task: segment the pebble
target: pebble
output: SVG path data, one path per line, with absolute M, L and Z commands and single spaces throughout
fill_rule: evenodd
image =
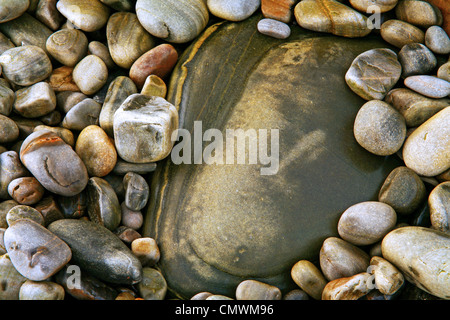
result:
M 138 92 L 135 84 L 129 77 L 123 76 L 118 76 L 110 83 L 103 105 L 102 105 L 99 117 L 99 125 L 110 137 L 114 137 L 113 127 L 114 115 L 117 110 L 125 100 L 129 96 Z
M 402 66 L 402 77 L 405 78 L 414 75 L 425 74 L 429 74 L 435 68 L 437 64 L 437 60 L 432 51 L 430 50 L 424 45 L 420 43 L 413 43 L 404 45 L 398 54 L 398 58 Z
M 142 88 L 141 93 L 142 94 L 150 96 L 156 96 L 164 98 L 166 98 L 167 91 L 167 87 L 165 83 L 161 78 L 156 75 L 150 74 L 146 79 Z
M 261 2 L 260 0 L 207 0 L 207 5 L 210 12 L 215 16 L 226 20 L 233 21 L 241 21 L 246 19 L 249 17 L 260 8 Z
M 450 299 L 450 272 L 448 269 L 448 258 L 450 254 L 450 236 L 444 232 L 422 227 L 410 226 L 396 229 L 387 234 L 382 242 L 382 249 L 383 257 L 398 268 L 403 274 L 406 279 L 421 289 L 431 294 L 444 299 Z
M 425 33 L 425 45 L 432 51 L 437 54 L 450 54 L 450 39 L 445 30 L 438 26 L 435 25 L 428 28 Z
M 381 156 L 385 156 L 394 154 L 401 148 L 406 137 L 406 124 L 402 115 L 394 108 L 382 101 L 378 100 L 372 100 L 365 103 L 358 112 L 354 124 L 354 134 L 355 138 L 360 145 L 371 153 Z
M 134 255 L 139 259 L 143 267 L 151 267 L 155 265 L 159 261 L 160 257 L 160 251 L 158 246 L 156 242 L 153 238 L 147 237 L 142 237 L 132 241 L 131 246 L 131 250 Z
M 123 201 L 124 197 L 123 175 L 117 175 L 112 173 L 103 177 L 111 186 L 114 190 L 120 201 Z M 126 207 L 123 202 L 121 205 L 123 211 L 124 206 Z
M 140 233 L 133 229 L 125 226 L 119 226 L 117 229 L 113 230 L 114 234 L 128 246 L 135 240 L 142 237 Z
M 405 21 L 419 27 L 426 28 L 435 25 L 441 25 L 443 21 L 442 15 L 439 9 L 433 5 L 425 1 L 409 0 L 400 0 L 398 4 L 395 8 L 395 12 L 397 19 Z
M 430 213 L 430 217 L 432 228 L 445 232 L 450 233 L 450 181 L 441 183 L 432 190 L 429 195 L 428 202 Z
M 75 195 L 79 193 L 86 187 L 88 180 L 88 175 L 85 165 L 73 149 L 54 133 L 44 130 L 40 130 L 29 135 L 24 141 L 20 150 L 20 159 L 24 165 L 41 184 L 46 190 L 60 195 L 69 196 Z
M 60 285 L 54 282 L 48 281 L 36 282 L 38 281 L 27 280 L 21 285 L 19 293 L 19 300 L 64 300 L 65 294 L 64 288 Z
M 184 43 L 192 40 L 200 34 L 206 26 L 209 20 L 209 15 L 205 0 L 137 0 L 135 8 L 137 16 L 142 26 L 151 34 L 156 37 L 161 38 L 169 42 L 178 43 Z
M 9 183 L 15 179 L 28 175 L 28 171 L 23 165 L 20 160 L 18 153 L 14 151 L 7 151 L 0 154 L 0 199 L 9 199 L 8 188 Z M 0 125 L 1 123 L 1 115 L 0 117 Z
M 122 202 L 121 207 L 122 217 L 121 224 L 132 229 L 137 230 L 141 228 L 143 223 L 143 215 L 141 211 L 137 211 L 129 209 L 126 205 L 125 202 Z
M 258 31 L 262 34 L 270 36 L 279 39 L 285 39 L 289 37 L 291 33 L 290 27 L 287 24 L 277 20 L 271 19 L 266 18 L 259 21 L 257 27 Z
M 106 228 L 96 223 L 90 221 L 69 219 L 62 219 L 51 223 L 48 227 L 49 230 L 57 235 L 71 247 L 74 262 L 80 266 L 83 270 L 89 270 L 89 273 L 100 280 L 114 284 L 129 284 L 142 283 L 143 278 L 142 271 L 142 267 L 138 259 L 132 254 L 130 250 L 116 235 Z
M 0 2 L 0 23 L 2 23 L 15 19 L 19 17 L 28 9 L 29 5 L 29 0 L 3 0 L 1 1 Z
M 308 297 L 307 293 L 302 290 L 296 289 L 294 289 L 285 294 L 285 295 L 283 298 L 283 300 L 309 300 L 309 295 Z
M 344 240 L 336 237 L 329 237 L 324 241 L 319 254 L 320 267 L 325 278 L 330 281 L 340 278 L 353 276 L 354 275 L 366 271 L 369 265 L 370 258 L 366 252 Z
M 382 48 L 380 49 L 373 49 L 362 53 L 355 58 L 345 75 L 345 80 L 348 86 L 357 94 L 364 99 L 369 100 L 382 100 L 385 96 L 396 84 L 400 78 L 401 74 L 401 65 L 395 52 L 389 49 Z
M 74 25 L 78 28 L 86 32 L 93 32 L 99 30 L 106 24 L 109 17 L 110 9 L 98 0 L 58 0 L 57 7 L 58 11 Z
M 15 94 L 13 90 L 6 86 L 2 85 L 0 85 L 0 115 L 8 116 L 11 114 L 15 98 Z
M 97 177 L 104 177 L 112 171 L 117 161 L 117 153 L 114 144 L 102 128 L 96 125 L 91 125 L 84 128 L 80 133 L 76 141 L 75 150 L 85 165 L 89 175 Z
M 56 106 L 56 97 L 55 93 L 48 83 L 44 82 L 39 82 L 31 86 L 15 91 L 16 98 L 14 104 L 14 111 L 24 117 L 29 118 L 35 118 L 43 116 L 55 110 Z
M 19 129 L 16 123 L 11 119 L 10 118 L 3 115 L 0 115 L 0 143 L 7 143 L 15 141 L 19 136 Z
M 171 138 L 172 134 L 178 127 L 178 112 L 176 108 L 164 99 L 159 97 L 153 97 L 137 94 L 133 94 L 127 98 L 114 115 L 114 136 L 117 153 L 123 160 L 134 163 L 156 162 L 167 157 L 172 149 L 173 145 Z
M 280 289 L 274 286 L 259 281 L 253 280 L 245 280 L 240 282 L 236 289 L 236 300 L 281 300 L 282 295 Z
M 20 204 L 27 205 L 33 205 L 40 201 L 44 194 L 45 190 L 35 177 L 22 177 L 12 180 L 8 186 L 8 192 L 11 197 Z
M 97 56 L 103 60 L 108 69 L 113 69 L 116 65 L 111 56 L 109 49 L 106 45 L 101 42 L 97 41 L 91 41 L 88 45 L 88 54 L 96 55 Z
M 129 69 L 136 60 L 147 51 L 154 47 L 155 41 L 151 35 L 140 24 L 136 14 L 129 12 L 119 12 L 112 14 L 108 21 L 106 33 L 109 48 L 111 56 L 115 63 L 122 68 Z
M 378 195 L 378 201 L 385 203 L 393 208 L 397 214 L 404 215 L 410 214 L 417 210 L 426 198 L 426 190 L 425 185 L 421 178 L 412 170 L 404 166 L 399 166 L 390 173 L 382 185 Z
M 357 300 L 367 294 L 372 289 L 368 285 L 371 276 L 369 273 L 363 272 L 349 277 L 345 277 L 333 280 L 327 283 L 323 291 L 322 300 Z
M 286 23 L 291 23 L 293 16 L 293 6 L 298 2 L 295 0 L 261 0 L 261 10 L 264 17 L 267 18 L 277 20 Z
M 292 267 L 291 272 L 291 276 L 294 282 L 305 292 L 314 299 L 321 300 L 322 294 L 324 288 L 327 283 L 327 281 L 320 270 L 314 264 L 307 260 L 300 260 Z
M 102 105 L 91 98 L 87 98 L 82 101 L 78 103 L 68 111 L 62 122 L 62 127 L 72 130 L 81 131 L 87 127 L 91 125 L 98 125 Z
M 71 219 L 77 219 L 85 215 L 87 206 L 87 198 L 86 193 L 83 189 L 83 191 L 73 196 L 66 197 L 64 196 L 60 196 L 57 198 L 57 202 L 63 214 L 64 218 Z
M 29 219 L 21 219 L 9 226 L 4 235 L 5 246 L 15 268 L 23 275 L 30 280 L 41 281 L 48 279 L 62 268 L 66 264 L 69 262 L 72 256 L 70 248 L 60 239 L 41 225 Z
M 11 199 L 12 200 L 7 200 L 0 202 L 0 228 L 4 229 L 8 227 L 8 222 L 7 224 L 6 216 L 9 211 L 9 210 L 18 205 L 19 205 L 16 201 Z M 1 237 L 0 237 L 1 240 L 3 238 Z
M 142 88 L 148 76 L 152 74 L 156 75 L 161 78 L 163 78 L 168 75 L 175 65 L 178 59 L 178 54 L 175 48 L 169 44 L 165 43 L 157 46 L 146 52 L 135 61 L 131 67 L 129 72 L 129 76 L 140 90 Z
M 30 45 L 26 45 L 6 50 L 0 57 L 0 63 L 3 72 L 3 76 L 14 84 L 21 86 L 30 86 L 47 78 L 52 72 L 53 68 L 50 60 L 44 50 L 36 46 Z
M 118 11 L 132 11 L 132 10 L 134 7 L 134 0 L 100 0 L 101 2 L 114 9 Z
M 106 65 L 101 58 L 95 55 L 90 54 L 83 58 L 75 67 L 72 74 L 73 80 L 80 89 L 82 93 L 88 95 L 92 95 L 98 91 L 106 84 L 108 76 L 108 69 Z
M 140 295 L 144 300 L 164 300 L 167 290 L 167 285 L 166 281 L 161 273 L 157 270 L 153 268 L 147 267 L 142 268 L 142 280 L 137 284 L 137 288 Z
M 45 130 L 50 131 L 54 133 L 64 140 L 64 142 L 73 147 L 75 146 L 75 139 L 73 133 L 68 129 L 60 127 L 57 127 L 45 125 L 39 125 L 35 127 L 34 126 L 33 132 L 35 132 L 41 130 Z
M 383 258 L 378 256 L 371 257 L 370 264 L 371 274 L 373 274 L 375 278 L 375 288 L 385 295 L 393 295 L 403 286 L 404 282 L 404 278 L 401 272 L 393 265 L 388 261 Z
M 65 20 L 61 13 L 57 10 L 56 6 L 57 0 L 40 0 L 36 8 L 35 14 L 37 19 L 48 27 L 54 31 L 58 29 Z
M 406 165 L 418 174 L 429 177 L 438 175 L 450 168 L 450 108 L 447 107 L 436 114 L 419 127 L 407 138 L 403 147 L 403 158 Z
M 437 74 L 438 78 L 445 80 L 449 82 L 450 82 L 450 61 L 446 63 L 439 67 Z
M 18 127 L 20 132 L 19 139 L 24 139 L 32 133 L 33 133 L 35 127 L 36 127 L 43 124 L 40 120 L 36 119 L 29 118 L 25 118 L 21 116 L 17 116 L 13 114 L 11 117 L 12 120 L 14 120 Z M 21 144 L 20 140 L 15 143 L 17 143 L 21 145 Z
M 49 78 L 48 82 L 49 84 L 55 92 L 68 91 L 80 91 L 80 89 L 73 79 L 73 73 L 74 67 L 63 66 L 58 68 L 54 69 Z
M 399 0 L 351 0 L 349 1 L 352 6 L 352 7 L 361 12 L 366 13 L 370 13 L 370 9 L 373 9 L 373 6 L 376 6 L 380 13 L 382 13 L 387 12 L 391 10 L 397 5 L 398 1 Z
M 15 47 L 15 46 L 11 41 L 10 39 L 0 32 L 0 55 L 7 50 Z
M 200 292 L 198 293 L 193 296 L 192 296 L 190 300 L 205 300 L 209 297 L 213 295 L 212 293 L 208 292 Z
M 81 30 L 73 29 L 64 29 L 58 31 L 54 33 L 47 39 L 46 46 L 47 50 L 51 56 L 61 63 L 66 66 L 73 67 L 86 56 L 88 47 L 88 40 L 85 34 Z
M 392 19 L 385 22 L 381 25 L 380 33 L 382 38 L 387 42 L 392 45 L 398 48 L 402 48 L 404 45 L 412 43 L 424 43 L 425 37 L 425 33 L 419 28 L 413 25 L 401 20 Z
M 87 187 L 87 210 L 90 220 L 110 230 L 114 230 L 119 226 L 121 219 L 121 209 L 119 201 L 114 190 L 105 179 L 97 177 L 90 177 Z
M 421 94 L 431 98 L 442 98 L 450 95 L 450 82 L 430 75 L 417 75 L 415 76 L 411 76 L 405 79 L 404 82 L 405 86 Z
M 56 94 L 57 100 L 57 108 L 64 113 L 66 113 L 77 104 L 87 98 L 89 97 L 80 92 L 64 91 L 63 92 L 59 92 Z
M 120 175 L 124 175 L 129 172 L 134 172 L 138 174 L 146 174 L 155 171 L 157 167 L 157 163 L 131 163 L 124 161 L 119 158 L 113 170 L 113 173 Z
M 59 206 L 54 197 L 55 196 L 49 195 L 40 200 L 35 206 L 35 209 L 40 212 L 44 219 L 44 224 L 42 224 L 46 227 L 47 226 L 54 221 L 65 218 Z
M 57 110 L 54 110 L 49 113 L 43 116 L 39 117 L 39 120 L 42 121 L 43 124 L 49 126 L 56 126 L 61 122 L 62 118 L 62 117 L 61 113 Z
M 118 293 L 115 289 L 96 278 L 91 276 L 88 272 L 84 272 L 78 265 L 68 264 L 55 275 L 56 282 L 64 287 L 65 292 L 77 300 L 114 300 Z
M 18 300 L 19 298 L 20 287 L 27 279 L 18 272 L 12 263 L 10 258 L 8 254 L 4 254 L 0 256 L 0 283 L 2 284 L 0 287 L 0 300 Z
M 367 201 L 355 204 L 344 211 L 338 222 L 338 232 L 341 238 L 352 244 L 360 246 L 369 245 L 373 244 L 381 240 L 387 233 L 393 229 L 397 221 L 397 215 L 393 208 L 387 204 L 375 201 Z
M 314 31 L 331 33 L 335 35 L 353 38 L 354 37 L 363 37 L 369 34 L 371 30 L 368 26 L 366 17 L 355 10 L 337 1 L 331 0 L 302 0 L 295 7 L 294 12 L 297 23 L 303 28 Z
M 9 210 L 6 216 L 6 220 L 8 225 L 9 226 L 13 225 L 17 220 L 22 219 L 28 219 L 33 221 L 41 225 L 44 225 L 44 219 L 42 215 L 41 215 L 39 211 L 32 207 L 27 205 L 20 205 L 20 204 L 15 206 Z
M 130 209 L 136 211 L 142 210 L 147 204 L 149 197 L 149 193 L 150 191 L 149 186 L 144 178 L 140 174 L 129 172 L 124 176 L 123 183 L 125 191 L 125 205 Z
M 406 124 L 408 128 L 417 127 L 441 110 L 450 105 L 450 99 L 445 98 L 443 99 L 435 99 L 429 98 L 406 88 L 396 88 L 390 91 L 389 91 L 384 100 L 384 101 L 392 106 L 400 112 L 405 119 Z

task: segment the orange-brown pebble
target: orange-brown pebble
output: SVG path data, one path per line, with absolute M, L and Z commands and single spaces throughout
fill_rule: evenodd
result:
M 55 92 L 59 92 L 64 91 L 79 92 L 80 90 L 74 81 L 72 76 L 73 68 L 66 66 L 61 67 L 53 70 L 53 71 L 49 78 L 49 84 Z
M 293 16 L 292 9 L 297 0 L 261 0 L 261 9 L 264 17 L 273 19 L 287 23 L 291 22 Z

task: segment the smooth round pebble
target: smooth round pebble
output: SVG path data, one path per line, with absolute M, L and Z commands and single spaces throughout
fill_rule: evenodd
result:
M 92 98 L 87 98 L 78 103 L 67 112 L 61 124 L 62 127 L 72 130 L 81 131 L 87 127 L 91 125 L 97 125 L 99 121 L 99 117 L 103 106 Z
M 59 0 L 57 3 L 57 8 L 59 12 L 78 28 L 87 32 L 92 32 L 101 29 L 106 23 L 109 17 L 110 9 L 98 0 Z
M 260 0 L 207 0 L 207 5 L 210 12 L 217 17 L 227 20 L 232 21 L 241 21 L 246 19 L 252 15 L 255 11 L 259 9 L 261 2 Z
M 385 102 L 378 100 L 373 100 L 364 104 L 357 113 L 354 125 L 354 134 L 355 138 L 360 145 L 371 153 L 381 156 L 391 155 L 397 152 L 402 146 L 406 136 L 406 124 L 402 115 L 395 109 Z
M 405 86 L 421 94 L 431 98 L 442 98 L 450 95 L 450 82 L 433 76 L 427 75 L 418 75 L 414 76 L 411 76 L 405 79 L 404 82 Z
M 27 205 L 33 205 L 40 201 L 44 194 L 45 190 L 36 178 L 32 177 L 23 177 L 12 180 L 8 186 L 8 192 L 11 197 L 20 204 Z
M 73 29 L 64 29 L 58 31 L 54 33 L 48 38 L 46 43 L 46 47 L 49 53 L 58 61 L 64 65 L 71 67 L 73 67 L 86 55 L 88 46 L 88 40 L 85 34 L 81 30 Z
M 291 33 L 291 30 L 289 26 L 285 23 L 272 19 L 267 19 L 267 18 L 259 21 L 257 25 L 257 28 L 260 33 L 266 35 L 279 39 L 285 39 L 289 37 Z
M 440 11 L 437 7 L 426 1 L 408 0 L 400 0 L 398 4 L 395 8 L 395 13 L 397 18 L 403 21 L 405 21 L 419 27 L 426 28 L 435 25 L 441 25 L 443 21 L 442 15 Z
M 6 143 L 11 142 L 15 140 L 19 137 L 19 129 L 17 125 L 13 120 L 6 116 L 2 115 L 0 115 L 0 143 Z
M 73 80 L 84 94 L 91 95 L 95 93 L 106 84 L 108 76 L 108 69 L 106 65 L 100 57 L 91 54 L 83 58 L 75 67 L 72 74 Z
M 142 212 L 129 209 L 126 205 L 125 202 L 122 202 L 121 207 L 122 217 L 121 224 L 127 227 L 137 230 L 141 228 L 143 224 L 143 220 L 144 220 Z
M 30 280 L 26 280 L 22 285 L 19 292 L 19 300 L 64 300 L 65 294 L 64 288 L 60 285 L 54 282 L 47 281 L 39 282 Z
M 236 300 L 281 300 L 282 295 L 280 289 L 274 286 L 259 281 L 253 280 L 245 280 L 240 282 L 236 289 Z
M 417 27 L 411 24 L 401 20 L 392 19 L 388 20 L 381 25 L 380 33 L 382 38 L 387 42 L 392 45 L 398 48 L 402 48 L 404 45 L 412 43 L 424 43 L 425 35 L 424 31 Z
M 142 237 L 132 241 L 131 245 L 131 249 L 133 253 L 141 262 L 142 266 L 147 267 L 151 267 L 155 265 L 159 261 L 160 257 L 160 251 L 155 240 L 149 237 Z
M 157 270 L 153 268 L 148 267 L 144 267 L 142 271 L 142 280 L 137 284 L 137 288 L 140 295 L 144 300 L 164 300 L 167 290 L 167 285 L 166 281 L 161 273 Z
M 110 69 L 114 68 L 116 65 L 113 60 L 110 53 L 108 46 L 107 46 L 103 43 L 99 41 L 91 41 L 88 45 L 88 54 L 92 54 L 97 56 L 103 60 L 106 66 Z
M 437 64 L 437 60 L 432 51 L 422 44 L 418 43 L 413 43 L 404 45 L 398 54 L 398 59 L 402 66 L 402 77 L 405 78 L 414 75 L 419 75 L 428 74 L 435 68 Z
M 129 172 L 124 176 L 123 183 L 125 191 L 125 205 L 130 209 L 136 211 L 142 210 L 146 205 L 148 201 L 150 189 L 148 184 L 144 178 L 140 175 L 133 172 Z
M 321 271 L 315 265 L 309 261 L 305 260 L 300 260 L 292 267 L 291 272 L 291 276 L 294 282 L 304 291 L 313 298 L 317 300 L 321 300 L 323 290 L 327 282 Z
M 426 30 L 425 35 L 425 45 L 432 51 L 437 54 L 450 54 L 450 39 L 445 30 L 438 26 L 431 26 Z
M 450 181 L 441 183 L 432 190 L 429 195 L 428 202 L 430 213 L 430 217 L 432 228 L 445 232 L 450 233 Z

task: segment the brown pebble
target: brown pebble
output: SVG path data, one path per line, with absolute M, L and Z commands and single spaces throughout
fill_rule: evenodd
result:
M 269 18 L 287 23 L 291 22 L 293 17 L 293 13 L 292 9 L 294 5 L 297 1 L 295 0 L 261 0 L 261 9 L 262 13 L 265 18 Z
M 54 70 L 51 74 L 48 81 L 53 90 L 57 92 L 66 91 L 77 92 L 81 90 L 74 81 L 72 76 L 73 68 L 67 66 L 63 66 Z
M 12 198 L 20 204 L 27 205 L 31 205 L 35 204 L 40 201 L 44 194 L 45 190 L 36 178 L 32 177 L 22 177 L 12 180 L 8 186 L 8 192 Z

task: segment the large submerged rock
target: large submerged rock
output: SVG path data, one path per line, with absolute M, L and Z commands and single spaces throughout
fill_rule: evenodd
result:
M 202 291 L 233 296 L 237 285 L 245 279 L 259 280 L 286 290 L 291 287 L 290 268 L 301 259 L 317 260 L 323 240 L 337 234 L 337 221 L 344 210 L 355 203 L 376 199 L 380 187 L 391 170 L 399 164 L 397 158 L 376 156 L 361 148 L 354 138 L 352 130 L 356 114 L 365 101 L 352 92 L 345 83 L 344 76 L 355 57 L 366 50 L 389 46 L 380 39 L 370 38 L 356 40 L 309 32 L 297 27 L 287 40 L 278 40 L 259 34 L 256 27 L 259 17 L 255 17 L 240 23 L 223 23 L 210 27 L 191 46 L 180 59 L 171 79 L 168 100 L 179 109 L 180 126 L 193 134 L 195 121 L 201 121 L 203 132 L 211 128 L 219 129 L 225 137 L 225 129 L 279 129 L 279 163 L 276 174 L 262 175 L 260 169 L 269 166 L 262 164 L 235 164 L 214 165 L 200 164 L 174 164 L 170 157 L 161 162 L 151 181 L 151 198 L 143 234 L 156 239 L 161 251 L 161 259 L 158 265 L 167 281 L 170 292 L 182 298 L 189 298 Z M 203 142 L 203 149 L 211 143 Z

